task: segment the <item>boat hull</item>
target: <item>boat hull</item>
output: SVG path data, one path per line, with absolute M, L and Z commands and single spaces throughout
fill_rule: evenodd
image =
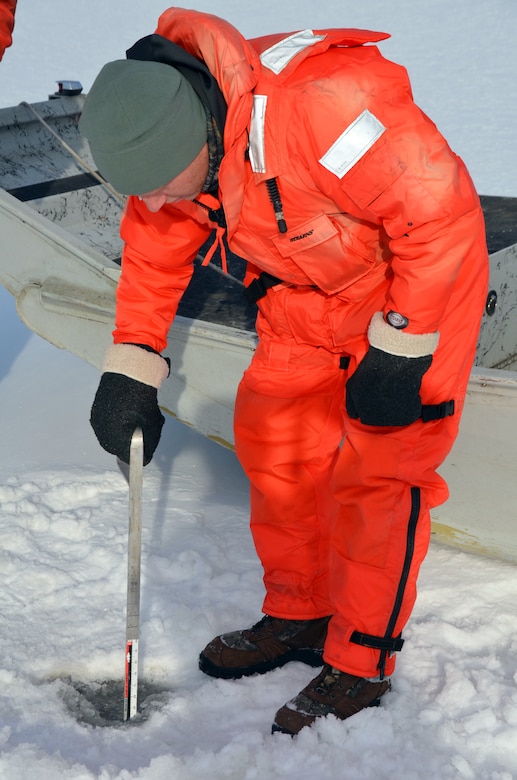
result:
M 94 165 L 76 124 L 84 101 L 83 96 L 0 110 L 0 230 L 3 246 L 0 256 L 0 281 L 16 299 L 18 314 L 32 331 L 100 369 L 114 326 L 115 292 L 120 272 L 121 245 L 118 230 L 122 202 L 99 183 L 88 170 Z M 484 203 L 491 256 L 490 292 L 483 320 L 459 435 L 451 453 L 440 470 L 450 487 L 450 499 L 432 512 L 434 540 L 517 562 L 517 535 L 514 530 L 516 497 L 513 475 L 517 437 L 517 251 L 517 200 L 485 197 Z M 164 411 L 225 447 L 233 447 L 233 408 L 237 385 L 257 346 L 253 328 L 254 310 L 246 307 L 242 290 L 243 262 L 231 256 L 232 277 L 226 278 L 213 267 L 198 267 L 170 332 L 166 354 L 171 360 L 171 376 L 160 389 L 159 402 Z M 81 163 L 72 160 L 68 146 L 79 156 Z M 48 126 L 67 144 L 55 139 Z

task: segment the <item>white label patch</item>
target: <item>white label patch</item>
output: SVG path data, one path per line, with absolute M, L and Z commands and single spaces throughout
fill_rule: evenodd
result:
M 297 53 L 325 38 L 325 35 L 315 35 L 312 30 L 308 29 L 296 33 L 280 41 L 262 53 L 260 57 L 263 66 L 267 68 L 277 75 L 283 70 Z
M 341 179 L 364 155 L 375 143 L 385 131 L 383 124 L 368 110 L 364 110 L 346 129 L 319 161 L 327 169 Z

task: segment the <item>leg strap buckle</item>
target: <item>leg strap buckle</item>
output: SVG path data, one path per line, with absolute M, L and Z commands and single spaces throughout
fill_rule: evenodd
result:
M 387 652 L 397 652 L 402 649 L 404 642 L 401 635 L 397 637 L 379 637 L 362 633 L 354 630 L 350 638 L 351 642 L 359 645 Z

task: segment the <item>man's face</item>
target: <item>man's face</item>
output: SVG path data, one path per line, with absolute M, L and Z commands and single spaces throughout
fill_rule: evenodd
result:
M 163 205 L 183 200 L 193 200 L 199 195 L 206 180 L 208 173 L 209 162 L 208 147 L 206 143 L 191 164 L 171 181 L 154 191 L 139 196 L 139 198 L 151 212 L 157 212 Z

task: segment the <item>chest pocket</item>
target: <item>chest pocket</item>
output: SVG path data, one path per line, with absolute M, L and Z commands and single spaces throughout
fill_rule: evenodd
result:
M 328 294 L 337 293 L 364 276 L 376 263 L 375 257 L 370 255 L 366 246 L 342 225 L 325 214 L 320 214 L 282 234 L 272 235 L 271 240 L 282 257 L 288 258 L 299 267 L 308 278 L 319 288 Z

